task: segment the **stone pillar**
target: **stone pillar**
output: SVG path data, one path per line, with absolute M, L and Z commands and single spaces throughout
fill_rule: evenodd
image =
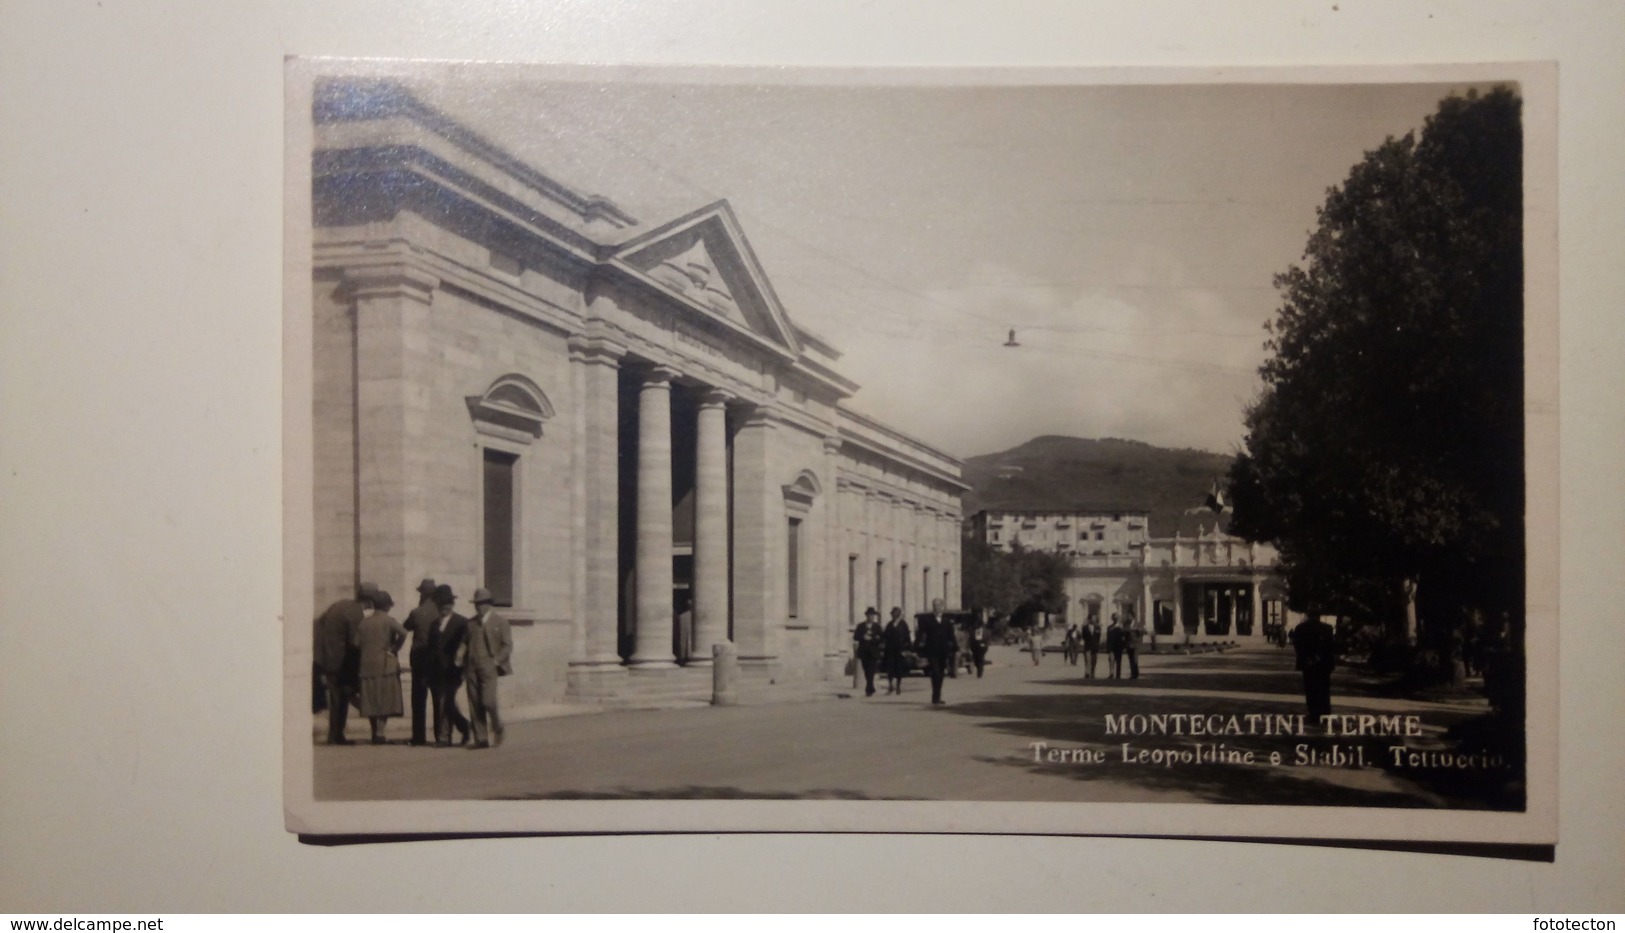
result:
M 1184 617 L 1183 582 L 1177 573 L 1172 576 L 1174 631 L 1174 636 L 1182 643 L 1188 643 L 1189 639 Z M 1177 559 L 1177 541 L 1176 543 L 1176 561 Z
M 580 524 L 578 551 L 574 561 L 578 584 L 570 673 L 575 687 L 583 675 L 623 674 L 618 643 L 619 533 L 619 407 L 618 372 L 624 348 L 600 338 L 574 338 L 570 344 L 570 361 L 579 390 L 577 406 L 578 454 L 575 490 L 581 505 L 571 513 Z
M 1156 627 L 1157 621 L 1152 614 L 1153 604 L 1150 593 L 1151 583 L 1143 557 L 1140 568 L 1140 603 L 1138 611 L 1138 621 L 1146 629 L 1147 635 L 1153 645 L 1157 643 Z
M 1250 587 L 1252 621 L 1251 626 L 1251 634 L 1253 638 L 1262 640 L 1263 636 L 1263 621 L 1261 590 L 1262 580 L 1255 575 L 1251 580 Z
M 841 599 L 842 580 L 848 569 L 841 520 L 841 495 L 838 460 L 841 441 L 838 435 L 828 435 L 823 438 L 825 489 L 823 498 L 825 544 L 824 559 L 825 645 L 826 675 L 838 676 L 850 651 L 851 642 L 846 622 L 847 606 Z
M 433 538 L 426 506 L 431 488 L 428 464 L 429 395 L 418 390 L 416 374 L 428 366 L 432 340 L 429 330 L 429 310 L 439 278 L 406 263 L 396 262 L 347 269 L 343 277 L 355 307 L 356 568 L 360 578 L 402 597 L 426 568 L 446 565 L 434 557 L 439 545 Z
M 676 374 L 667 367 L 653 366 L 643 373 L 639 397 L 637 472 L 636 476 L 635 611 L 636 628 L 633 654 L 628 662 L 633 668 L 654 669 L 675 667 L 672 650 L 673 612 L 673 542 L 671 380 Z
M 729 598 L 728 511 L 726 428 L 726 405 L 730 398 L 726 393 L 711 389 L 700 397 L 697 432 L 694 549 L 694 631 L 689 660 L 691 664 L 706 665 L 712 662 L 714 646 L 728 643 Z
M 771 456 L 775 424 L 764 410 L 756 410 L 743 421 L 734 438 L 734 484 L 733 587 L 734 638 L 742 671 L 770 666 L 777 656 L 769 634 L 784 621 L 783 558 L 787 530 L 781 487 L 773 483 Z

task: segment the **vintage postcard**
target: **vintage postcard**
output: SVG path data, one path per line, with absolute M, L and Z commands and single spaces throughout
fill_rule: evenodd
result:
M 596 67 L 294 59 L 287 62 L 285 788 L 288 829 L 309 834 L 784 831 L 1104 834 L 1556 844 L 1557 559 L 1555 69 L 1537 65 L 1258 70 L 818 70 Z

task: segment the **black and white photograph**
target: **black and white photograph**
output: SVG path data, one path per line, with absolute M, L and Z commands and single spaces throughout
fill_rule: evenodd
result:
M 287 64 L 284 777 L 288 829 L 301 833 L 760 831 L 1089 833 L 1546 844 L 1557 842 L 1555 76 L 1539 66 L 1179 71 L 633 68 L 291 58 Z

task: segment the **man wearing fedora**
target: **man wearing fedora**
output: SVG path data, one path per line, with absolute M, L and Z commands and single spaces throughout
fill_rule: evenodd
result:
M 352 743 L 344 735 L 350 703 L 359 686 L 359 634 L 362 621 L 370 610 L 376 587 L 370 583 L 361 583 L 354 599 L 342 599 L 327 607 L 314 623 L 314 643 L 315 665 L 325 689 L 328 718 L 327 745 L 347 745 Z
M 875 692 L 874 678 L 883 649 L 883 632 L 878 620 L 879 613 L 873 606 L 865 611 L 865 619 L 854 628 L 852 635 L 855 661 L 860 665 L 866 684 L 866 696 L 873 696 Z
M 451 732 L 454 727 L 460 731 L 462 744 L 467 745 L 470 739 L 470 724 L 458 708 L 456 698 L 463 681 L 463 655 L 466 644 L 468 619 L 452 611 L 456 601 L 452 587 L 442 583 L 434 589 L 433 600 L 438 612 L 438 635 L 435 639 L 429 681 L 433 691 L 435 744 L 438 748 L 451 745 Z
M 499 713 L 498 678 L 511 673 L 512 646 L 510 627 L 506 619 L 493 611 L 494 601 L 488 589 L 478 588 L 473 597 L 476 613 L 467 623 L 465 680 L 470 706 L 470 715 L 474 736 L 473 749 L 501 746 L 504 736 L 504 729 Z
M 412 635 L 409 653 L 411 680 L 412 746 L 427 745 L 426 713 L 432 697 L 433 721 L 439 721 L 440 696 L 434 685 L 440 664 L 437 644 L 441 633 L 441 613 L 433 598 L 437 587 L 433 578 L 424 578 L 417 587 L 421 602 L 407 616 L 403 626 Z

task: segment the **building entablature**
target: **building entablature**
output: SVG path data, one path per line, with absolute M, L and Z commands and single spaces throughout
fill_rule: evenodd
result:
M 837 466 L 837 488 L 879 501 L 957 522 L 959 513 L 955 503 L 948 493 L 928 488 L 912 488 L 889 482 L 870 475 L 849 473 L 847 464 L 842 463 Z
M 374 261 L 360 254 L 380 250 L 423 254 L 423 262 L 446 281 L 481 300 L 511 309 L 575 336 L 586 328 L 570 315 L 601 318 L 637 354 L 693 372 L 732 377 L 726 381 L 761 404 L 788 386 L 785 421 L 834 433 L 827 417 L 795 415 L 792 408 L 832 409 L 857 387 L 821 361 L 834 355 L 820 338 L 811 338 L 810 355 L 801 352 L 802 331 L 790 323 L 727 202 L 717 202 L 666 223 L 625 236 L 636 221 L 599 197 L 580 194 L 536 172 L 387 83 L 359 82 L 360 90 L 335 83 L 317 104 L 317 149 L 313 161 L 317 231 L 317 269 Z
M 316 158 L 313 164 L 316 177 L 386 178 L 393 172 L 396 183 L 412 181 L 400 175 L 415 173 L 431 183 L 461 189 L 501 212 L 527 220 L 585 254 L 595 257 L 605 242 L 639 221 L 600 195 L 581 192 L 538 171 L 466 127 L 421 102 L 399 83 L 385 79 L 337 78 L 318 82 L 313 107 Z M 339 200 L 353 203 L 362 199 L 351 196 Z

